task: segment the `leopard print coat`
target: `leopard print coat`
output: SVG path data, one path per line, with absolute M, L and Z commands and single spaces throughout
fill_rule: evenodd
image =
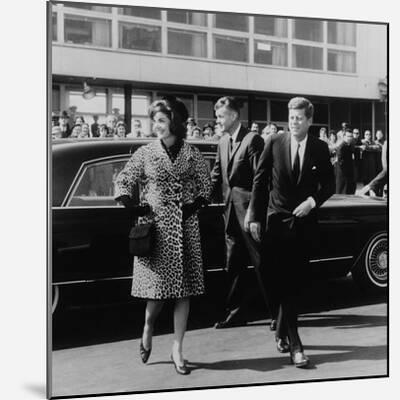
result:
M 184 142 L 175 161 L 171 161 L 159 139 L 137 149 L 117 178 L 116 184 L 117 190 L 116 197 L 123 195 L 131 196 L 135 183 L 140 183 L 142 188 L 141 195 L 142 201 L 149 204 L 152 210 L 151 214 L 139 218 L 139 223 L 153 221 L 155 225 L 155 243 L 152 253 L 149 257 L 135 257 L 133 271 L 132 296 L 141 298 L 156 299 L 181 298 L 204 293 L 204 282 L 199 224 L 197 213 L 193 215 L 183 222 L 181 204 L 191 203 L 199 196 L 209 199 L 211 191 L 210 173 L 206 162 L 198 149 Z

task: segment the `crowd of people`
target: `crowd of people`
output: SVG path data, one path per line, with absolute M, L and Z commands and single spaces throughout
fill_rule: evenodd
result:
M 336 177 L 336 193 L 343 194 L 355 194 L 357 187 L 357 183 L 367 184 L 382 168 L 381 153 L 385 140 L 385 136 L 382 130 L 377 130 L 374 141 L 371 130 L 365 130 L 362 138 L 358 128 L 351 129 L 347 122 L 342 122 L 340 130 L 336 131 L 322 127 L 319 132 L 319 139 L 327 143 Z M 148 139 L 157 137 L 153 129 L 147 130 L 142 128 L 142 124 L 139 119 L 135 119 L 132 124 L 132 131 L 128 132 L 126 124 L 121 116 L 111 114 L 106 117 L 106 123 L 98 123 L 99 117 L 95 114 L 90 125 L 80 114 L 74 118 L 65 111 L 59 115 L 54 115 L 52 119 L 52 138 L 75 138 L 79 139 L 96 138 L 110 138 L 121 139 L 128 138 L 132 139 L 143 138 Z M 185 122 L 186 129 L 185 138 L 189 140 L 220 140 L 224 133 L 215 121 L 207 123 L 202 127 L 198 125 L 193 117 L 188 117 Z M 286 132 L 272 122 L 268 122 L 261 132 L 258 123 L 253 122 L 249 131 L 261 136 L 264 141 L 272 134 L 282 134 Z
M 343 122 L 341 128 L 338 132 L 331 130 L 328 135 L 326 128 L 322 127 L 319 133 L 319 139 L 327 143 L 330 153 L 336 177 L 336 193 L 341 194 L 356 194 L 357 184 L 359 181 L 365 185 L 382 169 L 382 152 L 385 142 L 385 136 L 382 130 L 376 130 L 376 140 L 373 140 L 372 133 L 369 129 L 365 131 L 362 139 L 358 128 L 351 129 L 348 123 Z

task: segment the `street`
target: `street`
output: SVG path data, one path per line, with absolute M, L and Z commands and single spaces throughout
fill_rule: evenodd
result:
M 362 295 L 349 277 L 318 282 L 300 304 L 299 331 L 307 354 L 312 362 L 308 369 L 297 369 L 290 364 L 288 355 L 278 353 L 275 347 L 274 335 L 269 329 L 269 318 L 260 318 L 261 312 L 251 313 L 247 325 L 216 331 L 212 326 L 216 316 L 214 311 L 207 313 L 205 305 L 194 304 L 185 341 L 185 355 L 192 370 L 189 376 L 180 376 L 175 371 L 169 357 L 172 340 L 172 329 L 168 322 L 172 317 L 170 308 L 165 310 L 166 316 L 155 333 L 152 353 L 147 365 L 143 365 L 139 357 L 139 345 L 142 322 L 142 315 L 110 317 L 96 316 L 93 310 L 87 311 L 84 318 L 80 315 L 80 321 L 85 321 L 77 330 L 73 325 L 79 321 L 70 316 L 63 325 L 67 332 L 53 348 L 53 396 L 78 395 L 106 393 L 165 390 L 170 389 L 211 387 L 295 381 L 320 380 L 335 378 L 382 376 L 387 374 L 387 307 L 385 295 Z M 132 319 L 140 318 L 139 322 L 132 324 Z M 90 341 L 90 335 L 97 337 Z

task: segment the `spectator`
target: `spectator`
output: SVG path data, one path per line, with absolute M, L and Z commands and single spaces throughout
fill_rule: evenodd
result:
M 213 134 L 213 128 L 211 124 L 208 123 L 204 125 L 203 130 L 203 138 L 206 140 L 210 140 L 212 138 Z
M 364 138 L 362 140 L 362 145 L 365 146 L 364 150 L 369 147 L 373 145 L 372 134 L 370 130 L 365 130 L 364 134 Z
M 368 191 L 370 195 L 376 196 L 375 192 L 380 193 L 378 192 L 384 193 L 383 190 L 385 186 L 388 182 L 388 172 L 387 174 L 388 166 L 388 161 L 387 140 L 385 140 L 382 150 L 381 159 L 382 169 L 378 175 L 370 182 L 357 192 L 356 194 L 360 195 L 364 195 L 368 193 Z
M 361 147 L 362 143 L 361 141 L 359 129 L 355 128 L 353 130 L 353 134 L 354 156 L 354 179 L 357 185 L 357 183 L 361 178 Z
M 52 139 L 58 139 L 62 137 L 62 132 L 60 126 L 56 126 L 58 125 L 52 127 Z
M 278 128 L 276 124 L 272 123 L 269 124 L 270 128 L 270 133 L 272 134 L 279 133 L 278 130 Z M 282 131 L 281 133 L 283 133 Z
M 129 133 L 125 136 L 128 138 L 141 138 L 145 136 L 144 133 L 143 131 L 142 133 L 142 125 L 140 120 L 136 119 L 133 122 L 132 132 Z
M 356 189 L 354 177 L 354 155 L 353 134 L 350 130 L 346 130 L 341 143 L 337 147 L 336 152 L 337 156 L 336 179 L 336 193 L 341 194 L 354 194 Z
M 61 129 L 61 136 L 62 138 L 66 138 L 70 136 L 71 132 L 71 130 L 69 124 L 69 117 L 66 111 L 62 111 L 62 112 L 59 118 L 59 125 Z
M 259 134 L 259 125 L 255 122 L 253 122 L 251 126 L 251 130 L 249 131 Z
M 72 127 L 71 133 L 69 137 L 72 138 L 79 138 L 81 135 L 82 128 L 81 125 L 77 124 Z
M 270 133 L 270 126 L 268 123 L 263 129 L 261 135 L 262 139 L 263 137 L 264 143 L 267 139 L 267 138 Z
M 187 132 L 187 138 L 191 138 L 193 129 L 197 126 L 195 119 L 191 117 L 190 116 L 187 120 L 187 126 L 186 124 Z
M 337 144 L 338 146 L 343 139 L 345 133 L 348 128 L 349 130 L 349 126 L 347 122 L 342 122 L 341 126 L 341 130 L 338 131 L 336 135 L 337 139 Z
M 98 115 L 93 115 L 93 120 L 95 121 L 91 124 L 90 128 L 92 137 L 99 137 L 99 132 Z
M 107 125 L 105 124 L 101 124 L 99 127 L 99 137 L 104 138 L 112 136 L 113 135 L 110 135 L 109 129 Z
M 382 148 L 385 141 L 385 137 L 382 131 L 383 130 L 377 130 L 376 133 L 376 137 L 375 144 L 379 145 Z
M 362 139 L 362 144 L 360 147 L 362 151 L 361 154 L 361 165 L 360 170 L 362 171 L 362 175 L 361 179 L 363 184 L 366 185 L 375 177 L 382 167 L 381 160 L 381 145 L 374 143 L 372 138 L 372 134 L 370 130 L 366 130 L 364 133 L 364 139 Z
M 319 133 L 319 139 L 327 143 L 328 145 L 329 143 L 329 141 L 327 133 L 327 129 L 325 127 L 321 127 Z
M 331 161 L 333 165 L 335 165 L 337 160 L 336 156 L 337 138 L 336 134 L 334 130 L 330 130 L 329 137 L 328 147 L 331 155 Z
M 361 141 L 359 129 L 355 128 L 353 130 L 353 144 L 356 146 L 360 146 L 362 144 Z
M 123 121 L 119 121 L 116 126 L 116 130 L 117 134 L 114 137 L 118 139 L 122 139 L 126 137 L 126 125 Z
M 91 137 L 90 133 L 90 129 L 89 124 L 84 122 L 84 123 L 81 124 L 81 132 L 79 136 L 79 138 L 89 138 Z
M 59 126 L 59 114 L 56 112 L 52 112 L 52 120 L 51 118 L 52 127 L 57 126 Z
M 107 115 L 106 124 L 108 128 L 109 133 L 108 134 L 112 137 L 116 136 L 117 132 L 116 131 L 117 119 L 116 115 L 112 114 Z
M 188 139 L 197 139 L 195 140 L 203 139 L 202 129 L 201 131 L 200 127 L 196 126 L 197 127 L 194 127 L 192 131 L 192 136 Z
M 85 123 L 84 118 L 83 116 L 76 116 L 74 123 L 76 125 L 83 125 L 81 124 Z

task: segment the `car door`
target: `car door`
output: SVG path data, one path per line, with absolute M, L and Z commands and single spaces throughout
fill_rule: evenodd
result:
M 107 157 L 83 163 L 76 176 L 61 206 L 52 208 L 52 282 L 61 285 L 94 281 L 120 279 L 128 279 L 132 274 L 132 259 L 128 251 L 128 234 L 135 221 L 135 216 L 132 210 L 128 210 L 117 204 L 114 199 L 115 190 L 114 185 L 116 175 L 124 166 L 130 156 Z

